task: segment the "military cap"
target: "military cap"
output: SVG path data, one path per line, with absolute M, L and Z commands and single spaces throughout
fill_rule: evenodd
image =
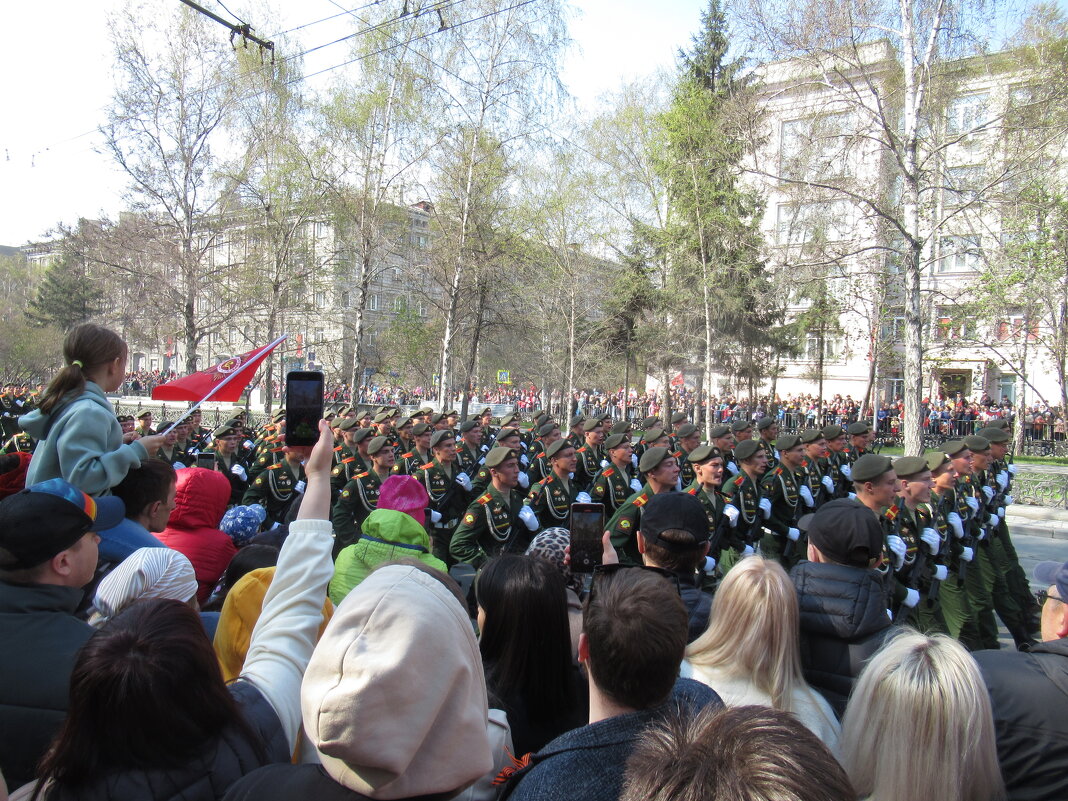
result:
M 373 416 L 370 410 L 366 409 L 361 412 L 357 412 L 355 419 L 360 420 L 366 418 L 373 417 Z
M 286 413 L 285 409 L 281 409 L 272 416 L 272 422 L 277 423 L 282 421 L 285 417 Z
M 659 427 L 655 427 L 643 432 L 641 439 L 642 442 L 649 443 L 654 442 L 665 435 L 665 431 Z
M 610 430 L 610 434 L 626 434 L 631 428 L 630 421 L 622 420 L 613 425 Z
M 388 414 L 392 418 L 398 417 L 402 414 L 400 408 L 396 408 L 387 409 Z
M 501 423 L 502 427 L 505 426 L 514 421 L 518 418 L 518 413 L 513 412 L 506 415 L 501 419 Z
M 438 446 L 446 440 L 449 439 L 454 440 L 455 438 L 453 432 L 448 429 L 436 431 L 432 436 L 430 444 L 432 448 Z
M 433 409 L 428 406 L 424 406 L 418 409 L 418 414 L 422 415 L 433 414 Z
M 639 470 L 643 473 L 647 473 L 655 469 L 667 458 L 671 456 L 670 449 L 658 446 L 647 449 L 640 459 L 639 466 Z
M 670 422 L 673 424 L 681 423 L 687 419 L 686 412 L 675 412 L 675 413 L 671 415 Z
M 906 479 L 920 474 L 930 469 L 928 466 L 926 458 L 917 456 L 904 456 L 893 461 L 893 468 L 898 478 Z
M 557 429 L 558 427 L 555 423 L 551 422 L 541 425 L 538 429 L 538 436 L 545 436 L 551 433 L 552 431 Z
M 459 426 L 460 433 L 465 433 L 469 432 L 475 428 L 481 426 L 480 422 L 476 420 L 470 420 L 463 423 Z
M 492 410 L 490 407 L 486 407 L 479 413 L 479 417 L 480 417 L 487 415 L 491 415 L 492 417 Z
M 978 431 L 976 435 L 984 438 L 993 443 L 1003 443 L 1009 441 L 1010 438 L 1008 432 L 1004 429 L 991 427 L 987 427 Z
M 358 425 L 358 420 L 355 418 L 341 418 L 336 427 L 343 431 L 347 431 Z
M 752 422 L 745 420 L 736 420 L 731 425 L 731 430 L 736 433 L 752 428 Z
M 545 410 L 539 408 L 532 411 L 532 419 L 537 419 L 548 414 Z
M 387 437 L 381 436 L 375 436 L 370 442 L 367 449 L 368 455 L 375 455 L 386 446 L 387 446 L 389 441 Z
M 1000 429 L 1007 431 L 1009 430 L 1010 426 L 1009 420 L 1005 418 L 997 418 L 987 422 L 987 427 Z
M 925 455 L 925 459 L 928 469 L 934 472 L 938 470 L 950 462 L 950 458 L 942 451 L 932 451 Z
M 136 419 L 140 420 L 150 416 L 154 413 L 150 410 L 146 410 L 141 412 L 136 415 Z
M 498 467 L 509 458 L 517 457 L 514 449 L 499 446 L 491 449 L 487 455 L 485 461 L 486 468 L 493 468 Z
M 758 420 L 756 426 L 758 431 L 762 431 L 772 426 L 777 424 L 777 419 L 770 417 L 763 417 Z
M 658 418 L 655 416 L 651 416 L 643 419 L 640 425 L 643 430 L 649 429 L 656 425 Z
M 810 444 L 826 437 L 820 429 L 806 429 L 799 433 L 801 442 L 804 444 Z
M 597 416 L 602 423 L 611 419 L 611 416 L 609 412 L 604 412 Z
M 864 435 L 870 432 L 870 426 L 867 422 L 858 421 L 849 425 L 846 430 L 849 435 L 854 436 Z
M 729 425 L 724 424 L 720 424 L 712 427 L 710 434 L 710 438 L 715 439 L 724 437 L 731 433 L 731 429 Z
M 392 416 L 387 412 L 380 412 L 373 419 L 374 424 L 379 424 L 388 420 Z
M 873 480 L 894 469 L 890 457 L 874 454 L 864 454 L 854 463 L 851 469 L 851 479 L 855 482 L 864 482 Z
M 380 414 L 384 413 L 389 409 L 385 406 L 379 406 L 375 408 L 374 413 L 376 416 Z
M 374 436 L 375 432 L 370 428 L 359 428 L 353 435 L 353 439 L 354 443 L 359 443 L 366 439 Z
M 601 426 L 601 421 L 595 417 L 585 420 L 582 425 L 583 432 L 589 432 L 595 430 Z
M 407 417 L 403 420 L 398 423 L 397 428 L 401 430 L 413 426 L 414 422 L 412 418 Z
M 436 413 L 431 416 L 430 420 L 431 424 L 435 425 L 445 420 L 446 416 L 448 416 L 443 413 Z
M 445 415 L 446 417 L 453 416 L 459 416 L 459 411 L 455 409 L 451 409 L 447 411 L 446 410 Z
M 631 441 L 627 434 L 623 433 L 616 433 L 610 435 L 605 442 L 605 450 L 612 450 L 621 446 Z
M 737 459 L 742 460 L 748 459 L 754 456 L 761 448 L 758 441 L 750 439 L 751 440 L 745 440 L 738 444 L 734 449 L 734 455 Z
M 220 438 L 236 434 L 234 421 L 228 421 L 215 429 L 212 434 L 213 438 Z
M 676 435 L 681 438 L 692 436 L 693 434 L 698 433 L 698 427 L 690 423 L 687 423 L 680 427 Z
M 780 451 L 789 450 L 801 444 L 801 438 L 797 435 L 791 434 L 787 434 L 777 438 L 775 442 L 775 447 Z
M 518 429 L 510 427 L 506 427 L 499 430 L 496 436 L 497 441 L 514 436 L 520 435 Z
M 837 439 L 845 433 L 842 427 L 838 425 L 832 424 L 826 426 L 822 429 L 822 433 L 825 438 L 829 440 Z
M 130 415 L 117 415 L 117 421 L 120 423 L 127 422 L 131 422 L 135 419 Z
M 564 449 L 567 448 L 574 448 L 573 444 L 565 438 L 563 438 L 550 444 L 546 450 L 547 458 L 552 459 Z
M 688 454 L 687 458 L 690 463 L 697 464 L 716 458 L 722 458 L 723 454 L 721 450 L 713 445 L 709 444 L 704 444 L 695 448 Z
M 967 448 L 967 447 L 963 440 L 953 440 L 945 443 L 942 448 L 944 453 L 951 458 L 954 458 Z
M 965 446 L 970 450 L 974 452 L 982 452 L 990 449 L 990 441 L 982 436 L 971 435 L 964 437 L 963 441 Z
M 158 433 L 164 433 L 168 427 L 172 426 L 171 422 L 165 419 L 155 421 L 155 428 Z
M 413 426 L 413 432 L 412 432 L 414 436 L 420 436 L 432 430 L 431 426 L 426 423 L 419 423 Z

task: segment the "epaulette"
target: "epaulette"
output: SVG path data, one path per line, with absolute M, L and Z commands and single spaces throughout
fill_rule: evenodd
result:
M 477 504 L 484 505 L 489 502 L 492 498 L 491 494 L 487 492 L 483 495 L 477 499 Z
M 645 505 L 648 501 L 648 495 L 643 491 L 632 503 L 632 505 L 640 507 Z
M 734 480 L 733 482 L 736 486 L 740 487 L 744 483 L 745 475 L 744 473 L 740 473 Z
M 435 464 L 432 462 L 423 465 L 418 468 L 418 469 L 422 470 L 426 470 L 432 468 Z
M 360 479 L 365 477 L 369 475 L 369 471 L 366 471 L 356 475 L 354 478 Z
M 347 464 L 355 461 L 356 457 L 352 456 L 351 456 L 342 460 L 341 464 Z
M 697 493 L 697 488 L 695 487 L 690 487 L 683 491 L 692 496 L 695 496 Z
M 775 470 L 774 475 L 777 476 L 781 475 L 783 471 L 781 467 L 777 467 Z
M 414 452 L 409 452 L 401 455 L 401 458 L 411 458 L 415 455 Z
M 285 447 L 285 445 L 270 449 L 269 453 L 275 453 L 284 451 Z
M 895 520 L 899 512 L 899 507 L 895 504 L 888 508 L 884 515 L 887 519 L 892 521 Z
M 602 474 L 607 478 L 613 475 L 615 471 L 613 467 L 609 467 L 604 469 Z
M 278 469 L 281 467 L 281 463 L 278 463 L 271 465 L 266 468 L 268 470 L 273 470 Z
M 549 480 L 551 479 L 552 475 L 550 475 L 537 482 L 537 486 L 542 486 L 546 485 Z
M 343 446 L 342 445 L 338 445 L 332 449 L 334 453 L 335 452 L 339 452 L 341 451 Z
M 682 457 L 683 453 L 681 449 L 671 454 L 674 458 L 678 459 L 678 458 Z
M 586 451 L 588 447 L 587 445 L 584 445 L 577 449 L 577 453 L 581 453 L 586 452 Z

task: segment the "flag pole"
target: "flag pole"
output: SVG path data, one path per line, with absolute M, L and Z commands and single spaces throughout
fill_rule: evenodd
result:
M 234 371 L 216 386 L 203 398 L 188 409 L 173 423 L 168 427 L 167 431 L 171 430 L 180 424 L 203 404 L 215 395 L 240 373 L 240 369 Z M 283 341 L 289 337 L 288 333 L 282 335 L 272 342 L 260 349 L 254 357 L 249 361 L 254 361 L 266 353 L 269 352 Z

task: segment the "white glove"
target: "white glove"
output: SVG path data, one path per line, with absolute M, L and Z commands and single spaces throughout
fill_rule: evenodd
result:
M 306 487 L 306 481 L 300 480 L 295 484 L 294 489 L 298 494 L 304 494 Z
M 456 477 L 456 482 L 460 485 L 467 491 L 471 491 L 472 487 L 472 483 L 469 476 L 464 472 L 459 472 Z
M 1014 497 L 1010 494 L 1004 495 L 1004 503 L 1006 506 L 1014 503 Z
M 999 519 L 1004 519 L 1006 512 L 1005 507 L 1000 507 L 997 511 L 997 515 Z
M 246 449 L 250 449 L 254 447 L 255 443 L 252 440 L 246 439 L 243 445 Z
M 780 453 L 778 449 L 773 449 L 773 451 L 774 457 L 776 461 L 780 461 L 781 457 L 780 458 Z
M 970 547 L 964 547 L 960 556 L 960 559 L 966 562 L 972 561 L 974 557 L 974 550 Z
M 993 499 L 995 493 L 992 487 L 983 485 L 981 489 L 986 497 L 987 501 L 989 501 Z
M 575 476 L 575 472 L 571 472 L 568 474 L 569 480 L 573 480 Z
M 727 463 L 726 467 L 729 472 L 736 474 L 740 471 L 737 465 L 733 460 Z
M 1015 476 L 1017 473 L 1017 468 L 1015 464 L 1010 464 L 1006 467 L 1008 472 L 1011 476 Z
M 1009 474 L 1004 470 L 999 472 L 996 476 L 996 481 L 1002 491 L 1006 490 L 1008 486 L 1009 480 Z
M 520 471 L 518 474 L 518 485 L 525 489 L 529 488 L 529 477 L 527 473 Z
M 430 509 L 430 518 L 432 523 L 440 522 L 442 516 L 440 512 L 436 510 Z
M 834 483 L 830 476 L 824 476 L 821 480 L 822 484 L 829 494 L 835 491 Z
M 600 463 L 600 467 L 603 469 L 609 467 L 610 464 L 608 460 L 602 459 Z
M 736 527 L 739 519 L 740 513 L 737 507 L 731 504 L 726 504 L 723 509 L 723 513 L 728 519 L 732 527 Z
M 765 518 L 770 518 L 771 514 L 771 503 L 770 499 L 766 498 L 762 498 L 759 503 L 759 507 L 763 513 Z
M 529 460 L 526 454 L 524 453 L 520 455 L 519 461 L 525 468 L 529 464 Z
M 636 454 L 631 454 L 631 460 L 632 466 L 636 469 L 638 468 L 639 460 Z
M 528 505 L 524 505 L 518 515 L 519 518 L 530 531 L 536 531 L 540 526 L 539 522 L 533 510 Z
M 855 500 L 857 496 L 855 492 L 850 491 L 847 495 L 847 498 L 851 500 Z
M 703 571 L 708 575 L 714 574 L 713 573 L 717 564 L 716 559 L 710 556 L 706 556 Z
M 234 463 L 231 468 L 231 472 L 238 477 L 243 480 L 247 480 L 247 473 L 245 469 L 242 465 Z
M 903 564 L 907 549 L 906 544 L 902 538 L 896 535 L 888 535 L 887 540 L 887 547 L 891 554 L 893 565 L 895 571 L 901 568 Z
M 188 466 L 183 463 L 179 462 L 175 462 L 172 466 L 173 466 L 175 470 L 184 469 L 188 467 Z
M 995 514 L 990 514 L 988 517 L 988 526 L 996 526 L 999 521 L 999 517 Z
M 840 471 L 843 476 L 847 479 L 851 480 L 851 467 L 844 464 L 840 466 Z
M 948 513 L 946 516 L 947 523 L 950 525 L 958 539 L 964 537 L 963 522 L 960 516 L 957 512 L 953 511 Z
M 743 558 L 753 555 L 754 551 L 753 547 L 750 545 L 745 545 L 741 554 Z
M 979 505 L 977 500 L 974 496 L 970 496 L 965 499 L 966 505 L 970 508 L 973 513 L 977 513 Z
M 799 494 L 806 506 L 810 508 L 814 506 L 814 500 L 810 488 L 806 485 L 802 485 L 799 490 Z
M 490 449 L 488 445 L 482 445 L 480 449 L 483 453 L 487 453 Z
M 934 579 L 938 581 L 943 581 L 947 579 L 948 575 L 948 568 L 944 565 L 936 565 L 934 575 Z
M 592 498 L 587 492 L 581 492 L 576 495 L 575 503 L 587 504 L 592 503 Z
M 797 541 L 800 536 L 800 530 L 794 527 L 789 527 L 787 532 L 787 536 L 790 541 Z
M 941 543 L 941 539 L 937 531 L 933 528 L 927 527 L 922 530 L 920 537 L 921 541 L 928 545 L 932 554 L 938 554 Z
M 629 485 L 631 489 L 635 492 L 640 492 L 643 486 L 641 482 L 636 478 L 632 478 Z
M 911 609 L 917 605 L 920 599 L 918 591 L 908 587 L 905 597 L 903 601 L 903 605 Z

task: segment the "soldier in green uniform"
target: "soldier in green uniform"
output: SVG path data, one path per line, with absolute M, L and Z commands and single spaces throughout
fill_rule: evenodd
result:
M 814 500 L 813 511 L 817 509 L 825 502 L 834 498 L 835 488 L 834 481 L 826 474 L 827 466 L 826 459 L 829 451 L 824 437 L 820 429 L 808 429 L 800 432 L 799 436 L 804 447 L 804 458 L 798 472 L 802 483 L 807 486 Z
M 156 433 L 152 426 L 153 420 L 153 412 L 146 410 L 136 415 L 137 425 L 134 430 L 139 436 L 144 437 L 152 435 Z
M 576 450 L 584 444 L 584 439 L 582 426 L 585 418 L 581 415 L 576 415 L 571 419 L 567 439 Z
M 649 448 L 656 447 L 662 447 L 668 449 L 670 454 L 670 439 L 664 429 L 658 427 L 654 427 L 643 432 L 635 449 L 635 455 L 639 454 L 638 459 L 640 464 L 641 457 Z M 639 480 L 644 481 L 644 476 L 639 467 Z
M 720 570 L 725 574 L 741 559 L 754 553 L 754 547 L 762 535 L 763 522 L 771 513 L 771 501 L 761 497 L 760 482 L 766 470 L 767 454 L 755 439 L 746 439 L 736 445 L 734 455 L 741 471 L 724 485 L 723 493 L 726 503 L 723 511 L 730 524 L 725 541 L 721 547 Z
M 458 444 L 457 460 L 461 470 L 473 478 L 478 472 L 483 460 L 489 449 L 482 445 L 482 425 L 476 418 L 462 423 L 459 427 L 461 440 Z
M 430 532 L 434 542 L 433 553 L 450 567 L 453 561 L 449 553 L 452 535 L 468 503 L 467 493 L 471 491 L 473 485 L 469 476 L 461 471 L 456 463 L 456 453 L 455 438 L 451 431 L 445 429 L 434 432 L 430 441 L 433 458 L 414 472 L 413 476 L 422 483 L 428 492 L 430 508 Z
M 248 467 L 237 454 L 237 450 L 240 444 L 240 429 L 233 421 L 229 421 L 216 429 L 213 433 L 213 447 L 204 452 L 211 452 L 214 456 L 214 468 L 225 475 L 231 486 L 231 493 L 229 505 L 238 505 L 248 485 Z
M 525 502 L 532 510 L 540 524 L 540 528 L 560 527 L 569 528 L 570 504 L 577 502 L 590 502 L 590 496 L 580 490 L 578 483 L 570 477 L 575 473 L 577 459 L 574 447 L 565 439 L 560 439 L 550 445 L 546 453 L 551 469 L 550 474 L 531 486 Z
M 430 416 L 430 424 L 433 431 L 451 430 L 449 424 L 447 416 L 442 413 L 436 413 Z
M 0 435 L 5 442 L 19 432 L 20 428 L 17 419 L 21 415 L 25 413 L 17 403 L 13 385 L 8 385 L 0 396 Z
M 722 452 L 712 444 L 698 445 L 688 453 L 687 458 L 693 469 L 696 479 L 682 491 L 697 498 L 701 503 L 708 520 L 709 553 L 717 564 L 721 555 L 721 544 L 725 529 L 730 526 L 723 514 L 724 500 L 720 491 L 724 476 L 724 461 Z
M 683 437 L 679 430 L 685 425 L 689 424 L 688 416 L 684 411 L 673 412 L 670 418 L 672 447 L 677 451 L 679 438 Z
M 970 650 L 981 650 L 983 646 L 980 638 L 976 615 L 971 603 L 965 580 L 975 554 L 970 538 L 966 539 L 962 515 L 967 513 L 967 507 L 956 491 L 957 473 L 949 456 L 939 450 L 926 455 L 926 463 L 931 472 L 933 484 L 931 501 L 932 523 L 942 536 L 945 544 L 942 555 L 949 572 L 948 577 L 940 584 L 939 599 L 943 623 L 948 634 L 957 639 Z
M 531 528 L 523 519 L 533 517 L 528 507 L 524 506 L 521 494 L 516 489 L 519 471 L 517 454 L 511 448 L 495 447 L 486 455 L 485 464 L 491 475 L 491 480 L 485 491 L 468 506 L 452 538 L 450 552 L 454 562 L 468 563 L 479 569 L 491 557 L 504 553 L 523 553 L 537 528 L 536 521 Z
M 601 469 L 606 461 L 602 448 L 604 440 L 604 433 L 601 421 L 595 417 L 583 422 L 584 444 L 576 450 L 577 464 L 574 480 L 581 491 L 588 491 L 594 478 Z
M 491 448 L 496 432 L 492 425 L 492 409 L 489 407 L 484 407 L 478 417 L 482 430 L 482 440 L 480 445 L 486 449 L 485 454 Z
M 642 491 L 642 483 L 631 475 L 633 446 L 628 435 L 621 433 L 617 433 L 609 436 L 605 443 L 605 448 L 609 461 L 609 465 L 601 469 L 594 478 L 589 490 L 593 502 L 604 504 L 606 519 L 610 519 L 632 494 Z
M 381 485 L 390 476 L 395 460 L 395 453 L 386 437 L 378 436 L 370 439 L 367 449 L 372 469 L 355 475 L 343 488 L 332 509 L 331 516 L 335 538 L 333 553 L 335 558 L 340 551 L 357 540 L 362 522 L 370 513 L 376 509 Z
M 724 460 L 724 481 L 737 474 L 740 468 L 731 459 L 736 442 L 728 424 L 717 424 L 711 428 L 710 433 L 709 444 L 719 450 Z
M 519 466 L 518 487 L 524 494 L 530 485 L 530 480 L 522 461 L 525 455 L 521 453 L 521 442 L 518 430 L 511 428 L 499 429 L 496 437 L 497 447 L 503 447 L 513 450 L 518 454 Z M 478 472 L 472 479 L 472 496 L 482 495 L 490 484 L 491 478 L 488 468 L 482 463 Z
M 397 436 L 397 444 L 396 449 L 398 454 L 410 451 L 414 447 L 413 432 L 414 424 L 412 418 L 407 418 L 402 420 L 396 430 Z
M 358 474 L 372 470 L 372 461 L 368 451 L 370 442 L 373 438 L 374 431 L 370 428 L 356 428 L 352 435 L 352 444 L 355 449 L 355 453 L 342 459 L 341 463 L 334 467 L 331 473 L 331 497 L 335 504 L 344 486 Z
M 844 429 L 840 426 L 831 424 L 820 430 L 827 444 L 827 454 L 821 463 L 821 468 L 824 474 L 831 479 L 834 486 L 832 499 L 847 497 L 848 493 L 852 491 L 846 448 L 846 435 Z
M 691 451 L 700 445 L 700 433 L 696 426 L 688 422 L 684 422 L 675 429 L 675 448 L 673 454 L 680 466 L 680 489 L 691 486 L 695 479 L 695 473 L 692 463 L 688 460 L 688 456 Z
M 768 466 L 767 471 L 772 470 L 778 463 L 778 453 L 774 443 L 778 437 L 778 423 L 776 419 L 771 417 L 763 417 L 757 421 L 756 425 L 758 434 L 757 441 L 764 450 L 767 457 Z
M 930 503 L 932 498 L 933 478 L 924 457 L 902 457 L 893 462 L 894 471 L 899 481 L 899 492 L 895 502 L 900 511 L 898 518 L 902 530 L 914 532 L 913 536 L 917 544 L 916 555 L 908 574 L 904 576 L 904 583 L 918 590 L 920 597 L 918 604 L 909 611 L 908 622 L 922 631 L 934 633 L 946 633 L 941 613 L 940 597 L 942 584 L 948 576 L 948 569 L 943 562 L 948 545 L 942 532 L 938 529 Z
M 156 453 L 151 455 L 155 459 L 166 462 L 179 469 L 191 466 L 187 461 L 187 454 L 177 446 L 178 436 L 174 426 L 168 421 L 163 420 L 158 423 L 158 429 L 165 437 L 163 446 L 157 449 Z
M 799 436 L 787 434 L 777 438 L 775 448 L 779 455 L 779 464 L 765 473 L 761 483 L 761 496 L 771 501 L 771 513 L 763 525 L 764 535 L 761 540 L 761 551 L 765 558 L 776 559 L 789 571 L 807 552 L 807 544 L 798 525 L 801 516 L 814 509 L 814 499 L 800 472 L 805 457 L 804 448 Z
M 535 483 L 547 477 L 551 472 L 551 467 L 546 452 L 547 448 L 557 441 L 561 439 L 561 431 L 555 423 L 549 423 L 542 426 L 539 430 L 539 440 L 532 449 L 532 453 L 536 447 L 538 451 L 537 455 L 532 458 L 527 472 L 531 481 Z
M 283 523 L 293 501 L 303 493 L 307 479 L 302 462 L 302 455 L 288 450 L 281 460 L 260 473 L 252 482 L 242 498 L 242 504 L 247 505 L 255 503 L 261 504 L 267 510 L 267 520 L 271 523 Z
M 870 452 L 869 450 L 871 430 L 870 426 L 867 422 L 859 421 L 851 424 L 847 427 L 846 432 L 849 438 L 849 445 L 845 452 L 846 453 L 849 465 L 853 464 L 862 456 Z
M 643 564 L 637 543 L 636 533 L 640 528 L 642 511 L 652 495 L 674 491 L 677 484 L 679 465 L 667 447 L 650 447 L 643 455 L 639 463 L 639 469 L 646 479 L 641 491 L 631 495 L 610 520 L 607 526 L 614 547 L 622 564 L 633 565 Z
M 412 475 L 425 464 L 429 463 L 433 458 L 430 445 L 433 431 L 427 423 L 419 423 L 413 427 L 412 448 L 408 451 L 400 454 L 392 470 L 393 474 Z

